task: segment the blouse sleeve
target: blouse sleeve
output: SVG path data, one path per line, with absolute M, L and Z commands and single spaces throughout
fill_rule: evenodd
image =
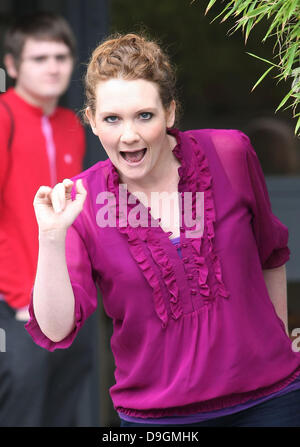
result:
M 52 351 L 58 348 L 68 348 L 74 340 L 79 330 L 83 325 L 86 320 L 97 308 L 97 291 L 95 279 L 95 273 L 93 272 L 91 262 L 85 245 L 76 228 L 72 226 L 67 230 L 66 243 L 66 257 L 69 274 L 75 300 L 75 310 L 76 324 L 74 329 L 69 335 L 59 342 L 54 342 L 47 337 L 41 330 L 35 317 L 34 312 L 32 298 L 32 293 L 29 308 L 30 319 L 25 327 L 36 343 L 47 350 Z
M 246 146 L 246 159 L 248 178 L 250 205 L 253 216 L 252 223 L 254 233 L 262 266 L 262 269 L 270 269 L 278 267 L 285 264 L 289 259 L 290 255 L 290 251 L 287 245 L 289 235 L 288 228 L 273 214 L 269 196 L 262 169 L 259 160 L 255 151 L 251 144 L 250 140 L 245 134 L 241 133 L 243 139 Z

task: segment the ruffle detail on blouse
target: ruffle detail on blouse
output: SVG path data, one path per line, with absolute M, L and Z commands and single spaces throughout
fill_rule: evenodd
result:
M 149 231 L 147 240 L 148 244 L 148 247 L 151 252 L 152 257 L 156 263 L 161 269 L 164 281 L 165 284 L 170 295 L 169 301 L 171 312 L 172 318 L 176 320 L 183 314 L 183 310 L 178 298 L 179 296 L 179 289 L 176 280 L 176 276 L 173 267 L 170 262 L 169 258 L 163 249 L 161 245 L 160 240 L 154 239 L 152 234 Z
M 213 298 L 219 296 L 225 298 L 229 298 L 229 293 L 224 284 L 222 277 L 221 263 L 214 249 L 214 241 L 215 235 L 214 226 L 216 218 L 215 208 L 212 187 L 212 180 L 207 159 L 200 145 L 193 136 L 190 136 L 191 141 L 193 141 L 194 152 L 196 159 L 197 166 L 200 171 L 200 173 L 194 169 L 194 163 L 189 164 L 193 172 L 189 177 L 192 182 L 191 187 L 191 191 L 204 191 L 204 215 L 205 221 L 204 230 L 206 234 L 208 242 L 208 251 L 207 255 L 213 268 L 213 272 L 215 280 L 215 284 L 211 284 L 211 289 L 207 283 L 208 277 L 208 269 L 203 250 L 203 238 L 194 239 L 192 243 L 196 256 L 196 263 L 198 267 L 198 272 L 199 278 L 198 280 L 201 293 L 206 299 L 210 296 Z M 193 201 L 193 217 L 195 213 Z
M 145 250 L 144 241 L 139 238 L 137 234 L 137 229 L 133 229 L 129 227 L 125 227 L 123 228 L 119 228 L 120 232 L 127 235 L 128 239 L 129 247 L 132 255 L 138 264 L 145 278 L 152 288 L 153 290 L 153 296 L 154 306 L 157 316 L 161 320 L 163 329 L 167 326 L 168 319 L 168 315 L 161 290 L 161 286 L 156 274 L 153 270 L 152 266 L 149 262 L 148 256 Z
M 173 267 L 170 262 L 167 254 L 164 250 L 161 244 L 161 238 L 168 235 L 161 232 L 159 225 L 150 227 L 154 220 L 150 213 L 148 208 L 147 221 L 144 227 L 142 226 L 135 228 L 128 225 L 124 226 L 120 226 L 119 194 L 119 176 L 112 164 L 110 174 L 108 178 L 108 189 L 116 194 L 116 211 L 117 227 L 119 232 L 127 236 L 130 252 L 138 264 L 145 278 L 153 290 L 153 300 L 156 313 L 162 324 L 162 328 L 166 328 L 168 321 L 168 311 L 165 304 L 164 293 L 158 276 L 149 259 L 149 250 L 155 264 L 157 265 L 161 272 L 162 278 L 165 284 L 167 293 L 169 294 L 169 301 L 172 318 L 177 319 L 182 315 L 183 310 L 178 298 L 179 296 L 179 288 L 177 284 L 176 277 Z M 130 205 L 128 198 L 130 194 L 127 190 L 127 205 L 128 213 L 133 205 Z

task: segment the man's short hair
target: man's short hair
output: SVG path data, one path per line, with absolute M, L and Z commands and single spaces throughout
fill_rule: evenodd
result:
M 7 31 L 4 40 L 4 54 L 10 53 L 14 58 L 17 65 L 20 63 L 21 56 L 25 43 L 28 38 L 32 38 L 38 40 L 42 40 L 62 42 L 66 44 L 70 50 L 72 57 L 76 58 L 76 42 L 75 37 L 67 21 L 61 16 L 54 13 L 46 12 L 41 12 L 18 17 Z

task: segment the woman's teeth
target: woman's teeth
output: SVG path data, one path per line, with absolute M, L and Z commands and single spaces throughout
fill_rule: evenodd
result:
M 140 162 L 143 158 L 145 154 L 147 149 L 145 148 L 137 151 L 128 152 L 122 151 L 121 152 L 122 157 L 128 162 L 131 163 L 136 163 Z

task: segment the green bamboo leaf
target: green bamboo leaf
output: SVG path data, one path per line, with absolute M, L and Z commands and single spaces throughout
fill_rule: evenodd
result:
M 256 1 L 252 1 L 249 9 L 248 12 L 252 12 L 256 6 L 258 2 L 258 0 L 254 0 Z
M 245 53 L 251 56 L 267 63 L 275 67 L 280 68 L 280 66 L 269 61 L 254 54 L 249 52 L 247 52 Z
M 204 14 L 206 15 L 208 12 L 216 2 L 216 0 L 211 0 L 208 5 L 206 9 Z
M 296 124 L 295 131 L 295 136 L 297 134 L 300 128 L 300 117 L 299 117 Z
M 277 32 L 275 30 L 272 34 L 272 29 L 270 34 L 267 33 L 265 37 L 262 39 L 262 43 L 266 43 L 265 42 L 267 38 L 277 36 Z M 276 46 L 276 42 L 274 47 L 275 48 Z
M 275 27 L 278 26 L 279 22 L 279 21 L 274 19 L 271 24 L 266 34 L 262 40 L 262 42 L 265 42 L 267 38 L 268 38 Z
M 293 103 L 289 105 L 284 108 L 283 111 L 285 111 L 289 109 L 294 107 L 294 103 Z
M 292 0 L 288 13 L 288 18 L 289 20 L 291 16 L 294 15 L 296 16 L 296 12 L 299 6 L 299 0 L 294 0 L 293 2 Z
M 234 9 L 234 14 L 236 18 L 239 15 L 243 15 L 247 14 L 248 8 L 249 8 L 250 10 L 251 6 L 251 3 L 255 3 L 254 4 L 257 2 L 245 1 L 241 1 L 239 2 L 235 2 L 235 6 L 233 7 Z M 249 6 L 250 3 L 250 9 Z
M 299 43 L 295 42 L 292 46 L 287 49 L 281 59 L 281 63 L 284 76 L 286 80 L 288 76 L 292 75 L 292 68 L 296 61 L 297 61 L 298 57 L 297 57 L 299 52 L 298 47 L 299 47 Z
M 253 20 L 249 20 L 249 21 L 246 27 L 245 36 L 245 44 L 246 44 L 250 33 L 254 25 Z
M 288 92 L 288 93 L 281 102 L 275 111 L 275 113 L 283 107 L 283 106 L 291 96 L 293 93 L 292 89 L 291 91 Z
M 290 51 L 290 55 L 289 53 L 286 69 L 286 71 L 290 72 L 293 64 L 294 64 L 295 60 L 295 54 L 297 50 L 299 47 L 299 43 L 297 42 L 291 47 Z
M 252 92 L 261 82 L 268 74 L 274 67 L 274 66 L 270 67 L 263 73 L 263 74 L 252 88 L 251 91 Z
M 288 37 L 289 41 L 293 41 L 295 39 L 299 39 L 300 33 L 300 22 L 298 22 L 298 23 L 292 26 L 293 31 L 292 31 Z
M 233 15 L 233 11 L 231 10 L 222 18 L 221 23 L 225 22 L 229 17 Z
M 293 79 L 292 84 L 292 88 L 294 92 L 299 93 L 300 91 L 300 66 L 292 71 L 292 77 Z
M 295 75 L 295 71 L 299 65 L 298 60 L 300 61 L 300 0 L 234 0 L 224 2 L 225 6 L 215 19 L 221 17 L 223 23 L 230 17 L 234 19 L 235 23 L 229 31 L 232 34 L 241 28 L 246 43 L 250 34 L 257 24 L 258 24 L 264 19 L 269 21 L 268 26 L 262 39 L 262 44 L 269 38 L 274 39 L 272 62 L 249 52 L 247 54 L 267 64 L 266 70 L 260 77 L 251 90 L 253 91 L 275 67 L 277 72 L 273 77 L 278 85 L 280 81 L 292 79 L 292 89 L 284 96 L 276 110 L 276 112 L 281 109 L 292 109 L 293 117 L 300 101 L 300 84 L 299 77 Z M 207 12 L 216 2 L 216 0 L 212 0 L 208 2 Z M 297 131 L 299 133 L 300 125 L 298 116 Z
M 269 5 L 263 7 L 259 7 L 250 12 L 247 12 L 246 16 L 244 17 L 248 19 L 256 17 L 258 15 L 264 15 L 265 10 L 266 11 L 269 11 L 270 9 Z
M 213 23 L 215 21 L 225 13 L 226 10 L 227 12 L 227 10 L 232 4 L 233 2 L 234 4 L 234 0 L 230 1 L 220 13 L 209 23 Z
M 262 16 L 258 16 L 255 21 L 255 25 L 261 21 L 261 20 L 266 18 L 266 16 L 264 15 L 260 15 Z

